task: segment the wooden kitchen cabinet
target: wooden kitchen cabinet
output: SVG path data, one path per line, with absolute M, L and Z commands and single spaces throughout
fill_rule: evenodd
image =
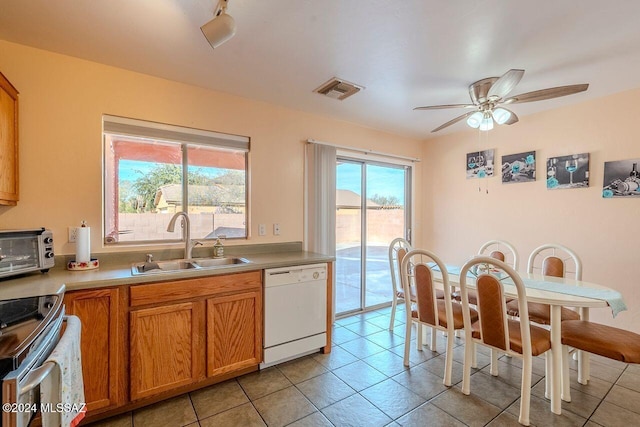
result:
M 115 407 L 125 402 L 125 384 L 126 380 L 124 362 L 125 356 L 124 352 L 125 346 L 126 329 L 123 323 L 126 318 L 124 310 L 126 307 L 125 292 L 118 288 L 73 291 L 66 293 L 64 300 L 66 312 L 78 316 L 82 323 L 81 336 L 81 350 L 85 400 L 89 412 Z
M 136 400 L 192 383 L 204 378 L 204 301 L 194 301 L 132 311 L 130 313 L 130 381 L 131 399 Z
M 132 401 L 149 397 L 178 388 L 256 366 L 262 361 L 262 271 L 253 271 L 241 273 L 131 286 L 129 322 L 130 338 L 130 396 Z
M 213 376 L 245 368 L 259 364 L 262 360 L 262 293 L 260 288 L 254 291 L 207 299 L 207 376 Z
M 0 72 L 0 205 L 16 205 L 19 198 L 18 175 L 18 92 L 12 84 Z

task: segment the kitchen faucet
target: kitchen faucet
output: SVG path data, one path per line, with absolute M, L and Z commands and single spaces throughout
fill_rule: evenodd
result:
M 174 232 L 175 227 L 175 223 L 178 217 L 183 216 L 183 237 L 185 241 L 185 246 L 184 259 L 192 259 L 192 248 L 196 245 L 202 243 L 198 242 L 192 245 L 190 235 L 190 221 L 189 217 L 187 213 L 183 211 L 179 211 L 174 214 L 169 223 L 167 229 L 168 232 Z

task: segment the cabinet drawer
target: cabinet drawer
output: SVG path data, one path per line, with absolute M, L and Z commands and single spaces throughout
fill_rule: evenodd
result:
M 261 287 L 262 283 L 262 271 L 253 271 L 240 273 L 215 276 L 200 277 L 198 278 L 131 286 L 130 289 L 130 306 L 135 307 L 151 304 L 173 302 L 185 299 L 190 299 L 223 294 L 229 292 L 249 290 Z

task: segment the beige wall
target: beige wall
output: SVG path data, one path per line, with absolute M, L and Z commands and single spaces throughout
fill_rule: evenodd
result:
M 640 280 L 636 278 L 639 200 L 602 200 L 603 161 L 640 158 L 640 146 L 635 130 L 640 111 L 640 91 L 633 91 L 571 107 L 525 117 L 515 126 L 495 128 L 489 135 L 489 143 L 479 144 L 476 132 L 465 131 L 423 142 L 339 121 L 77 59 L 0 41 L 0 69 L 20 91 L 20 169 L 21 199 L 17 207 L 0 207 L 1 229 L 46 226 L 54 231 L 57 254 L 72 254 L 75 246 L 66 242 L 67 227 L 86 219 L 93 228 L 92 253 L 106 252 L 99 237 L 102 222 L 101 173 L 102 150 L 101 117 L 105 113 L 248 136 L 251 140 L 251 243 L 303 241 L 303 142 L 308 138 L 424 159 L 416 165 L 415 244 L 436 250 L 448 263 L 462 263 L 486 240 L 498 237 L 513 242 L 523 258 L 538 244 L 554 241 L 576 248 L 585 263 L 584 279 L 608 284 L 622 292 L 630 309 L 612 320 L 608 310 L 593 310 L 592 318 L 640 332 Z M 502 185 L 497 177 L 486 181 L 489 193 L 479 192 L 477 180 L 466 180 L 464 171 L 465 153 L 483 148 L 497 148 L 496 157 L 536 149 L 539 166 L 537 183 Z M 591 152 L 591 186 L 587 189 L 547 191 L 542 164 L 548 156 Z M 257 236 L 258 223 L 266 223 L 269 231 L 273 222 L 281 223 L 281 236 Z
M 17 207 L 0 207 L 0 229 L 46 226 L 53 230 L 57 254 L 74 254 L 74 245 L 67 243 L 67 226 L 78 226 L 85 219 L 92 228 L 92 253 L 112 250 L 103 247 L 99 237 L 102 223 L 102 155 L 101 114 L 110 114 L 247 136 L 251 137 L 250 172 L 251 243 L 303 241 L 303 199 L 304 141 L 310 138 L 342 145 L 365 148 L 412 157 L 420 157 L 422 145 L 420 141 L 378 131 L 349 123 L 246 99 L 6 42 L 0 40 L 0 69 L 20 92 L 20 200 Z M 269 232 L 276 221 L 281 227 L 281 236 L 257 236 L 258 224 L 265 223 Z
M 640 90 L 635 90 L 569 107 L 522 117 L 520 122 L 511 126 L 497 127 L 479 142 L 477 131 L 468 130 L 426 141 L 423 152 L 424 181 L 423 218 L 425 226 L 422 230 L 425 245 L 434 249 L 448 262 L 461 264 L 476 251 L 483 242 L 492 239 L 505 239 L 516 247 L 522 260 L 520 268 L 526 268 L 527 255 L 538 245 L 554 242 L 566 245 L 578 252 L 584 264 L 583 280 L 609 285 L 622 293 L 629 309 L 613 319 L 608 309 L 591 309 L 592 319 L 640 332 L 640 279 L 637 272 L 640 240 L 640 199 L 602 199 L 604 161 L 640 158 L 640 142 L 637 129 L 640 112 Z M 465 176 L 466 152 L 496 148 L 496 166 L 500 165 L 500 156 L 535 150 L 537 159 L 537 181 L 530 183 L 502 184 L 499 176 L 486 180 L 467 180 Z M 547 190 L 545 165 L 547 157 L 590 152 L 590 187 L 585 189 Z

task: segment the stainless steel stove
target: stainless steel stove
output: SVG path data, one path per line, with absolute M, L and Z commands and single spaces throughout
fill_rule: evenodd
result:
M 2 381 L 1 399 L 3 404 L 14 404 L 16 408 L 37 408 L 39 401 L 39 384 L 45 376 L 41 366 L 59 341 L 64 314 L 63 298 L 64 294 L 64 286 L 57 294 L 0 301 L 0 377 Z M 30 411 L 20 412 L 2 410 L 2 426 L 26 427 L 35 413 Z

